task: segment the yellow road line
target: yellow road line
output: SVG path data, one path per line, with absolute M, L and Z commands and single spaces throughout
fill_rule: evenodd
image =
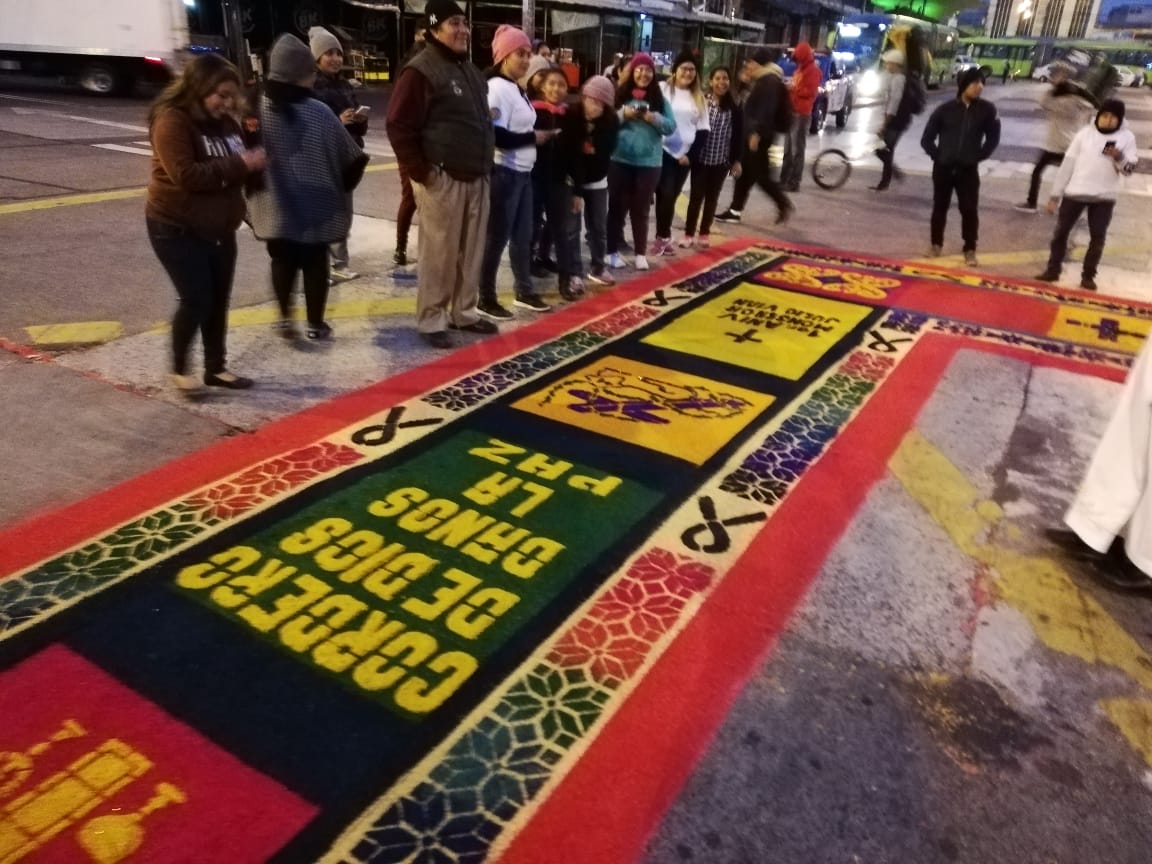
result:
M 104 343 L 118 338 L 122 332 L 122 325 L 116 321 L 96 321 L 75 323 L 31 326 L 24 328 L 35 344 L 43 346 L 73 344 Z
M 46 198 L 33 199 L 5 204 L 0 204 L 0 215 L 19 213 L 50 209 L 61 207 L 74 206 L 143 197 L 146 193 L 146 187 L 114 190 Z
M 0 205 L 0 215 L 6 215 L 98 203 L 142 197 L 148 191 L 144 186 L 139 188 L 123 189 L 25 200 Z M 397 169 L 397 163 L 393 162 L 368 166 L 365 172 L 376 172 Z
M 996 502 L 984 499 L 968 478 L 920 433 L 912 429 L 891 459 L 888 467 L 910 495 L 946 533 L 959 551 L 996 572 L 992 588 L 1001 598 L 1026 616 L 1038 638 L 1052 649 L 1092 664 L 1112 666 L 1145 690 L 1152 690 L 1152 659 L 1129 633 L 1088 593 L 1081 590 L 1057 561 L 1039 556 L 1026 555 L 1005 546 L 996 545 L 992 538 L 997 535 L 1010 543 L 1021 535 Z M 1141 699 L 1102 700 L 1101 707 L 1132 747 L 1152 766 L 1152 702 Z

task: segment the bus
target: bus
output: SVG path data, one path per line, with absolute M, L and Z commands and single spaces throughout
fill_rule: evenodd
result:
M 1143 81 L 1148 81 L 1152 75 L 1152 44 L 1131 41 L 1009 37 L 1004 38 L 962 37 L 959 44 L 961 53 L 966 55 L 979 67 L 986 77 L 1002 77 L 1007 66 L 1013 78 L 1030 78 L 1035 68 L 1059 59 L 1075 57 L 1075 52 L 1081 52 L 1083 59 L 1072 63 L 1078 68 L 1104 60 L 1116 67 L 1124 66 L 1137 70 Z
M 837 25 L 836 29 L 830 36 L 830 49 L 851 59 L 862 72 L 857 88 L 861 95 L 873 95 L 879 86 L 879 57 L 888 46 L 888 36 L 894 29 L 918 27 L 924 33 L 926 46 L 932 55 L 932 65 L 925 84 L 935 88 L 952 77 L 953 58 L 958 52 L 960 37 L 957 29 L 933 20 L 895 13 L 879 12 L 847 15 Z

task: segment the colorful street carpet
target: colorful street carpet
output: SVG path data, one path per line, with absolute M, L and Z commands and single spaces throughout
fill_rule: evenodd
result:
M 762 659 L 959 351 L 974 352 L 1120 382 L 1152 323 L 1152 308 L 1079 292 L 779 244 L 736 242 L 708 251 L 431 364 L 188 457 L 90 500 L 0 533 L 0 862 L 487 862 L 622 864 L 635 859 L 752 670 Z M 676 717 L 674 740 L 661 732 Z

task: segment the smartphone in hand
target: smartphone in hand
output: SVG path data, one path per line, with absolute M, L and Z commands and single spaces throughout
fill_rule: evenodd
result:
M 362 105 L 357 107 L 354 113 L 354 117 L 359 120 L 366 119 L 371 110 L 371 107 L 366 105 Z
M 1116 148 L 1116 140 L 1109 140 L 1105 142 L 1105 144 L 1102 153 L 1106 155 L 1112 155 Z

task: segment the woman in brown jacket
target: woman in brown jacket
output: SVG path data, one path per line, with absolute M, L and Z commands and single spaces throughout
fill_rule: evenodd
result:
M 196 377 L 188 374 L 188 353 L 197 329 L 201 334 L 204 352 L 204 385 L 245 390 L 254 382 L 226 370 L 226 326 L 237 251 L 235 234 L 245 214 L 244 184 L 249 175 L 263 170 L 266 161 L 262 149 L 246 149 L 240 128 L 233 115 L 239 95 L 240 77 L 235 67 L 219 54 L 204 54 L 187 63 L 182 74 L 158 98 L 148 115 L 153 153 L 146 208 L 146 224 L 151 245 L 178 292 L 179 303 L 172 322 L 172 381 L 177 390 L 187 398 L 203 391 Z

